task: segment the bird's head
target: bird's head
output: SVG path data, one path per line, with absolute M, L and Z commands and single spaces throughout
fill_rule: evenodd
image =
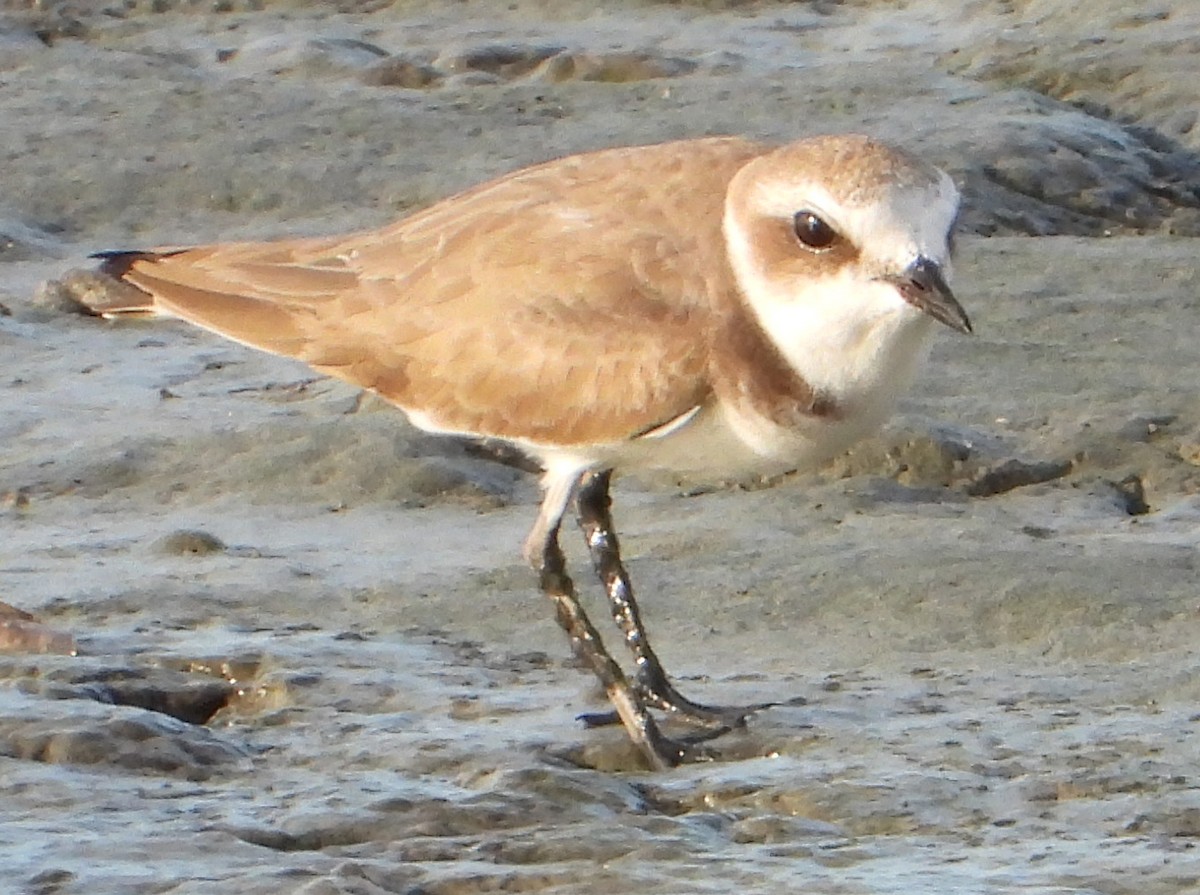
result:
M 762 155 L 745 165 L 734 177 L 727 192 L 724 223 L 731 265 L 743 294 L 770 332 L 806 325 L 836 332 L 879 327 L 898 330 L 929 317 L 965 334 L 972 325 L 950 288 L 952 234 L 960 203 L 958 191 L 946 173 L 908 153 L 864 136 L 830 136 L 798 141 Z

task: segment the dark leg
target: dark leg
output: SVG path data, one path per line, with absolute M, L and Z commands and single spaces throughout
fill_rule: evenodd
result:
M 609 488 L 611 469 L 584 475 L 578 492 L 577 503 L 580 524 L 598 575 L 609 599 L 614 619 L 634 657 L 637 668 L 636 686 L 642 701 L 660 709 L 703 723 L 729 728 L 744 726 L 747 716 L 775 704 L 767 703 L 743 707 L 718 707 L 699 704 L 685 698 L 674 687 L 649 643 L 628 575 L 620 559 L 617 536 L 611 518 Z M 591 724 L 611 723 L 617 719 L 602 715 L 584 718 Z
M 664 736 L 646 708 L 638 688 L 632 685 L 605 649 L 598 633 L 586 615 L 575 594 L 573 582 L 566 572 L 564 556 L 558 543 L 558 525 L 556 524 L 545 534 L 539 571 L 542 591 L 556 602 L 557 622 L 568 634 L 575 652 L 599 678 L 629 735 L 655 769 L 659 770 L 674 766 L 695 756 L 689 747 Z

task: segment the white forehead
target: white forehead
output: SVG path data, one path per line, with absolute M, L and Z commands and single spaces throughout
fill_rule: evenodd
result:
M 864 257 L 883 263 L 892 262 L 905 265 L 919 254 L 941 261 L 946 261 L 948 235 L 958 212 L 961 197 L 951 178 L 940 170 L 932 169 L 936 177 L 915 179 L 903 178 L 892 183 L 878 182 L 870 189 L 838 190 L 836 182 L 810 177 L 767 177 L 755 182 L 746 197 L 752 214 L 789 219 L 801 211 L 812 211 L 857 246 Z
M 921 157 L 867 136 L 848 134 L 809 138 L 779 147 L 746 164 L 730 184 L 728 200 L 735 214 L 790 220 L 798 212 L 808 210 L 817 214 L 858 248 L 861 262 L 869 265 L 906 266 L 919 254 L 946 262 L 948 234 L 958 211 L 959 195 L 950 177 Z

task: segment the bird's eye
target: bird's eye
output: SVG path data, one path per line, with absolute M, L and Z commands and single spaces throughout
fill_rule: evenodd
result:
M 821 217 L 810 211 L 799 211 L 794 217 L 793 226 L 797 237 L 804 246 L 813 251 L 822 251 L 830 248 L 838 238 L 838 233 Z

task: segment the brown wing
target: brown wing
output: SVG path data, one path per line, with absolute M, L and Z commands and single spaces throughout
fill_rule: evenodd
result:
M 591 153 L 526 169 L 448 199 L 384 229 L 338 238 L 211 246 L 153 256 L 114 257 L 107 267 L 153 296 L 155 310 L 185 319 L 243 343 L 305 361 L 317 369 L 373 390 L 438 429 L 560 445 L 619 441 L 664 423 L 708 399 L 706 358 L 712 305 L 730 286 L 720 229 L 725 189 L 734 172 L 763 149 L 744 141 L 722 138 Z

